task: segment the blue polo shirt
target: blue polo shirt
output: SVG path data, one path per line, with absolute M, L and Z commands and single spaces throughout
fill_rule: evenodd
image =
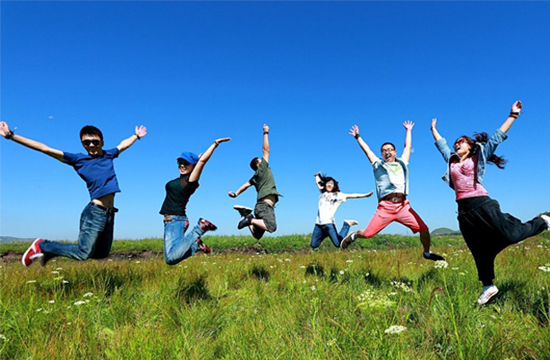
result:
M 87 154 L 77 154 L 64 152 L 63 162 L 72 166 L 81 178 L 85 181 L 89 191 L 91 200 L 100 198 L 109 194 L 120 192 L 113 164 L 113 160 L 118 157 L 119 151 L 117 148 L 104 150 L 101 156 L 93 157 Z

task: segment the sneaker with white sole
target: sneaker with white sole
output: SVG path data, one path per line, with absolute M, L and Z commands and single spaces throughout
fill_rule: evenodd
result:
M 197 250 L 206 253 L 204 254 L 208 254 L 212 251 L 211 250 L 200 238 L 198 240 L 197 238 L 198 248 Z
M 245 206 L 239 205 L 235 205 L 233 208 L 238 211 L 241 217 L 246 217 L 250 214 L 252 213 L 253 209 L 250 208 Z
M 544 220 L 545 220 L 545 221 L 547 225 L 547 230 L 550 230 L 550 216 L 548 216 L 543 214 L 539 216 Z
M 252 219 L 254 219 L 254 218 L 252 214 L 248 214 L 247 216 L 242 218 L 239 222 L 237 226 L 238 229 L 240 230 L 247 227 L 252 224 L 251 223 Z
M 350 227 L 358 224 L 359 223 L 355 220 L 344 220 L 344 222 L 350 226 Z
M 353 241 L 354 243 L 354 236 L 356 233 L 357 232 L 353 232 L 351 233 L 350 233 L 341 241 L 340 246 L 342 249 L 346 249 Z
M 444 257 L 441 256 L 435 253 L 429 252 L 430 253 L 425 253 L 424 251 L 423 256 L 424 258 L 428 260 L 437 261 L 443 261 L 445 260 Z
M 25 252 L 22 257 L 21 261 L 24 266 L 30 266 L 34 260 L 43 256 L 43 254 L 39 244 L 45 240 L 38 237 L 30 246 Z
M 217 228 L 218 227 L 206 219 L 200 218 L 198 222 L 198 224 L 203 231 L 215 231 Z
M 484 286 L 482 292 L 478 298 L 477 301 L 478 304 L 483 305 L 487 303 L 491 298 L 499 292 L 498 288 L 494 285 L 489 285 L 491 286 Z

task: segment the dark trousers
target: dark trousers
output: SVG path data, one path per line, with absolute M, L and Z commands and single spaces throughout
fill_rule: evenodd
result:
M 494 262 L 497 255 L 508 246 L 518 243 L 527 238 L 538 234 L 547 229 L 547 224 L 541 217 L 537 217 L 525 223 L 509 214 L 501 212 L 499 202 L 485 196 L 458 200 L 458 208 L 459 212 L 458 219 L 461 232 L 475 260 L 479 278 L 485 286 L 492 284 L 495 277 L 494 270 Z

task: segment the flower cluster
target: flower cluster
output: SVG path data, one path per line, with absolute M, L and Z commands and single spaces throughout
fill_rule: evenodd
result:
M 366 290 L 357 297 L 358 302 L 360 303 L 356 306 L 359 308 L 363 308 L 382 309 L 393 307 L 396 303 L 390 299 L 389 299 L 387 295 L 382 293 L 378 294 L 372 290 L 368 289 L 370 290 Z
M 434 268 L 439 269 L 447 268 L 449 264 L 445 261 L 443 260 L 439 260 L 435 262 Z
M 407 328 L 403 326 L 399 325 L 392 325 L 392 326 L 384 331 L 387 334 L 397 334 L 407 330 Z
M 404 283 L 399 281 L 392 281 L 391 283 L 395 288 L 404 292 L 412 292 L 414 291 L 411 287 Z

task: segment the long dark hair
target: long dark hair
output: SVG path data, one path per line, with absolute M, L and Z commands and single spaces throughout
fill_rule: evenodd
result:
M 334 183 L 334 187 L 332 192 L 340 192 L 338 181 L 337 182 L 334 178 L 324 175 L 319 175 L 320 181 L 319 183 L 321 188 L 321 192 L 324 193 L 327 191 L 325 186 L 327 182 L 331 181 Z
M 471 150 L 468 155 L 469 158 L 477 153 L 477 144 L 486 144 L 488 141 L 488 136 L 486 132 L 479 133 L 474 133 L 474 139 L 464 135 L 457 139 L 464 139 L 468 144 Z M 492 163 L 496 165 L 499 169 L 504 169 L 505 165 L 507 162 L 506 158 L 492 154 L 487 161 Z

